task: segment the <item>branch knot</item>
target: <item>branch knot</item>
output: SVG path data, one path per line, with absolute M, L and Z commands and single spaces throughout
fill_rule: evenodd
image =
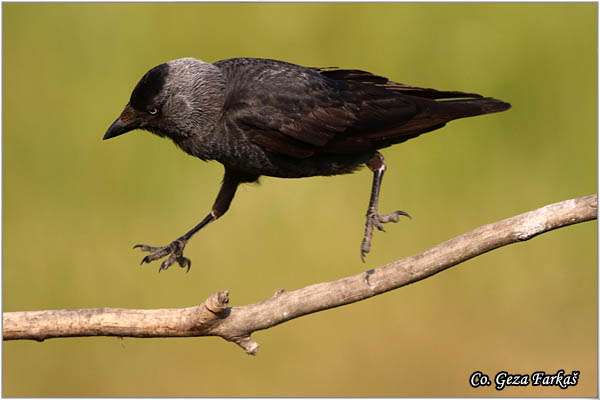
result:
M 229 290 L 224 290 L 215 293 L 208 297 L 206 301 L 204 302 L 204 306 L 211 312 L 215 314 L 220 314 L 227 309 L 229 301 Z

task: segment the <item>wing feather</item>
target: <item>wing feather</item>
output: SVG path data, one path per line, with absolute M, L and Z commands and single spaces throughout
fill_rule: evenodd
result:
M 455 91 L 440 91 L 435 89 L 418 87 L 390 81 L 386 78 L 381 76 L 375 75 L 366 71 L 351 69 L 339 69 L 335 67 L 329 67 L 325 68 L 312 68 L 323 75 L 332 79 L 354 81 L 367 84 L 373 84 L 384 88 L 388 90 L 407 95 L 416 96 L 424 98 L 433 99 L 466 98 L 481 98 L 480 94 Z
M 253 59 L 233 59 L 217 62 L 228 82 L 228 94 L 223 113 L 243 129 L 243 133 L 251 142 L 272 152 L 300 159 L 320 153 L 338 154 L 367 152 L 407 140 L 427 131 L 441 127 L 446 122 L 454 118 L 446 112 L 451 106 L 435 99 L 480 98 L 477 94 L 421 88 L 397 83 L 362 70 L 348 70 L 333 68 L 308 68 L 275 60 Z
M 316 152 L 311 147 L 303 143 L 301 143 L 277 131 L 258 131 L 253 134 L 251 139 L 254 143 L 271 151 L 298 159 L 303 159 L 311 156 Z

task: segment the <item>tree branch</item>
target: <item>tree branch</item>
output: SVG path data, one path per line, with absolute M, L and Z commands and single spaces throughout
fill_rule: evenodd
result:
M 269 328 L 289 320 L 308 314 L 363 300 L 426 278 L 469 259 L 505 245 L 528 240 L 542 233 L 581 222 L 597 219 L 597 194 L 553 204 L 491 224 L 483 226 L 417 254 L 362 273 L 330 282 L 314 284 L 294 291 L 278 290 L 273 296 L 258 303 L 239 307 L 227 307 L 229 291 L 221 291 L 212 295 L 199 306 L 180 309 L 163 309 L 145 310 L 110 308 L 13 312 L 3 312 L 3 340 L 28 339 L 42 341 L 49 338 L 84 336 L 151 337 L 177 337 L 218 336 L 238 344 L 249 354 L 255 355 L 259 345 L 249 337 L 253 332 Z

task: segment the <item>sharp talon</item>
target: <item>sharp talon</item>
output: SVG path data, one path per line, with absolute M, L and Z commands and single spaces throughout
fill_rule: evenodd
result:
M 146 245 L 138 244 L 134 246 L 133 245 L 133 249 L 137 248 L 141 248 L 142 251 L 155 251 L 161 249 L 159 248 Z
M 412 217 L 406 212 L 398 210 L 398 211 L 393 212 L 397 215 L 400 215 L 408 217 L 410 219 L 412 219 Z
M 178 259 L 178 262 L 181 268 L 185 268 L 187 267 L 186 273 L 188 273 L 191 267 L 191 260 L 187 259 L 189 258 L 181 257 L 182 258 Z
M 184 257 L 181 257 L 176 260 L 181 268 L 185 268 L 187 267 L 186 273 L 190 271 L 189 270 L 191 267 L 191 262 L 188 258 Z

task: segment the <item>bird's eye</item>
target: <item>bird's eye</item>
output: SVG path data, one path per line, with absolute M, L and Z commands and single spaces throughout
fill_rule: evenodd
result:
M 151 108 L 153 109 L 149 109 L 148 112 L 149 114 L 153 115 L 157 114 L 158 110 L 155 108 Z

